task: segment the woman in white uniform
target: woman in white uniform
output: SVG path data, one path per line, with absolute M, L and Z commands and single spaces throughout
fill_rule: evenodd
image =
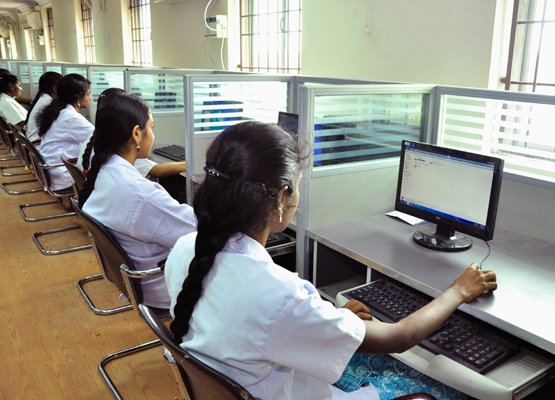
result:
M 26 121 L 25 122 L 27 126 L 27 138 L 32 142 L 34 142 L 36 147 L 40 148 L 40 138 L 38 134 L 38 130 L 37 117 L 47 105 L 51 103 L 54 98 L 57 98 L 57 85 L 63 75 L 53 71 L 48 71 L 41 76 L 39 80 L 39 86 L 38 91 L 30 106 Z
M 113 94 L 102 101 L 106 104 L 97 111 L 95 134 L 94 155 L 82 192 L 79 197 L 80 205 L 84 211 L 107 227 L 132 260 L 137 270 L 144 270 L 156 267 L 159 261 L 164 260 L 179 237 L 196 230 L 196 220 L 192 208 L 186 204 L 180 204 L 175 200 L 158 184 L 143 177 L 133 165 L 137 159 L 148 157 L 154 140 L 152 115 L 147 105 L 136 96 L 127 93 Z M 169 308 L 170 300 L 163 276 L 142 281 L 144 300 L 145 304 L 159 308 Z
M 27 116 L 27 109 L 17 102 L 14 98 L 20 96 L 22 89 L 19 81 L 16 75 L 6 74 L 1 76 L 0 77 L 0 115 L 9 123 L 13 125 L 17 125 L 23 129 L 25 126 L 25 120 Z
M 94 127 L 87 119 L 80 114 L 80 110 L 89 106 L 90 102 L 90 82 L 79 74 L 68 74 L 59 81 L 57 88 L 58 98 L 54 100 L 42 110 L 37 119 L 39 129 L 38 134 L 41 140 L 39 151 L 47 164 L 61 164 L 61 158 L 68 159 L 77 158 L 81 144 L 92 134 Z M 66 167 L 50 169 L 50 186 L 53 191 L 60 193 L 71 192 L 73 181 Z
M 192 233 L 179 239 L 166 262 L 165 276 L 172 303 L 170 309 L 174 317 L 171 327 L 175 337 L 181 339 L 181 345 L 207 364 L 240 383 L 257 399 L 379 399 L 379 394 L 371 385 L 348 394 L 331 385 L 340 378 L 350 358 L 357 352 L 368 353 L 402 352 L 418 343 L 432 332 L 461 304 L 496 286 L 495 273 L 469 266 L 439 298 L 397 323 L 388 324 L 372 320 L 367 307 L 356 301 L 347 302 L 347 308 L 336 309 L 331 303 L 322 300 L 313 285 L 274 263 L 264 246 L 270 233 L 282 231 L 288 225 L 298 206 L 301 158 L 295 139 L 276 125 L 253 122 L 245 122 L 226 129 L 212 143 L 206 154 L 206 177 L 195 195 L 194 208 L 198 221 L 198 233 Z
M 143 177 L 152 177 L 156 178 L 170 176 L 178 174 L 186 170 L 186 166 L 185 162 L 177 162 L 157 163 L 146 158 L 138 158 L 134 165 Z M 86 173 L 88 172 L 91 160 L 94 154 L 93 150 L 95 139 L 94 133 L 81 146 L 76 165 Z M 103 107 L 104 101 L 107 97 L 116 94 L 122 94 L 126 92 L 122 89 L 118 88 L 108 88 L 99 95 L 97 103 L 97 112 Z

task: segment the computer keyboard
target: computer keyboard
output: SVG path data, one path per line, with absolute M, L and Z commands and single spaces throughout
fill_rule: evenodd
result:
M 438 330 L 420 343 L 421 346 L 436 354 L 442 354 L 477 372 L 482 374 L 497 366 L 520 351 L 520 346 L 514 342 L 494 332 L 492 327 L 486 327 L 485 324 L 457 310 L 448 319 Z M 429 302 L 432 298 L 398 282 L 388 279 L 381 279 L 358 288 L 342 293 L 344 297 L 356 299 L 367 305 L 375 316 L 380 320 L 387 322 L 397 322 Z
M 266 243 L 266 248 L 272 247 L 275 246 L 282 244 L 291 242 L 291 238 L 287 235 L 283 233 L 279 232 L 274 232 L 269 235 L 267 240 Z
M 185 161 L 185 147 L 173 144 L 166 146 L 153 149 L 153 153 L 157 154 L 175 161 Z

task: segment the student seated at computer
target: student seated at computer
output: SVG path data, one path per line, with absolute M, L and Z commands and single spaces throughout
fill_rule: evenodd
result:
M 80 114 L 80 110 L 89 106 L 90 102 L 90 81 L 78 74 L 68 74 L 60 79 L 57 86 L 57 98 L 52 100 L 37 116 L 38 134 L 41 140 L 39 151 L 47 164 L 61 164 L 61 158 L 67 159 L 76 158 L 82 142 L 92 134 L 94 127 L 87 119 Z M 65 167 L 50 169 L 51 190 L 60 193 L 72 191 L 73 180 Z
M 192 208 L 186 204 L 180 204 L 175 200 L 157 183 L 144 178 L 133 165 L 137 159 L 148 157 L 154 140 L 152 115 L 148 106 L 136 96 L 126 93 L 112 94 L 104 99 L 104 106 L 99 109 L 96 115 L 94 154 L 79 200 L 83 210 L 108 228 L 132 260 L 139 271 L 156 267 L 158 262 L 165 259 L 178 238 L 196 230 L 196 219 Z M 156 278 L 142 281 L 145 304 L 160 308 L 169 308 L 170 301 L 163 276 Z
M 26 135 L 29 140 L 34 143 L 37 148 L 40 147 L 40 138 L 38 134 L 38 130 L 37 117 L 47 105 L 51 103 L 53 99 L 57 98 L 57 85 L 62 77 L 62 75 L 56 72 L 48 71 L 41 76 L 39 80 L 39 86 L 38 91 L 30 106 L 25 123 L 27 126 L 27 130 Z
M 27 109 L 17 102 L 14 98 L 21 95 L 22 89 L 18 78 L 14 75 L 8 74 L 0 75 L 0 115 L 10 124 L 18 126 L 24 130 L 25 130 L 25 122 L 27 115 Z
M 30 105 L 32 101 L 31 97 L 23 96 L 22 97 L 21 93 L 18 95 L 13 97 L 14 101 L 15 100 L 19 103 L 25 105 Z M 12 75 L 12 74 L 9 70 L 0 68 L 0 77 L 7 75 Z
M 149 177 L 158 178 L 176 175 L 185 171 L 186 167 L 185 161 L 177 162 L 157 163 L 147 158 L 138 158 L 134 165 L 144 177 Z M 90 162 L 94 154 L 94 147 L 95 137 L 94 132 L 87 141 L 86 139 L 81 146 L 76 165 L 86 173 L 87 173 L 90 166 Z M 104 101 L 106 98 L 114 94 L 121 94 L 126 92 L 122 89 L 118 88 L 109 88 L 100 93 L 97 103 L 97 112 L 103 107 Z
M 338 380 L 354 353 L 381 353 L 402 352 L 417 344 L 435 330 L 461 304 L 497 287 L 495 274 L 489 270 L 479 270 L 476 265 L 469 266 L 443 294 L 429 304 L 397 323 L 389 324 L 372 320 L 367 307 L 356 301 L 347 302 L 347 308 L 337 308 L 322 299 L 313 285 L 274 263 L 264 246 L 270 233 L 284 231 L 295 213 L 299 202 L 300 165 L 302 158 L 294 138 L 276 125 L 253 122 L 244 122 L 228 128 L 216 137 L 206 153 L 206 176 L 195 195 L 194 210 L 198 220 L 197 232 L 179 238 L 166 261 L 165 276 L 172 303 L 170 309 L 174 317 L 171 327 L 175 337 L 180 339 L 181 345 L 210 366 L 235 380 L 259 399 L 318 399 L 361 398 L 358 391 L 346 393 L 331 385 Z M 439 387 L 443 385 L 426 377 L 420 377 L 420 386 Z M 376 391 L 370 386 L 363 390 L 367 391 L 365 399 L 378 399 Z M 448 387 L 448 399 L 462 398 L 461 394 Z

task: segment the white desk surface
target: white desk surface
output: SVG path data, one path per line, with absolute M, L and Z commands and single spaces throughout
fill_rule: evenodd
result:
M 492 268 L 496 273 L 499 286 L 494 293 L 482 296 L 470 303 L 461 305 L 461 310 L 555 355 L 555 257 L 555 244 L 510 232 L 498 228 L 490 242 L 491 254 L 484 263 L 484 268 Z M 487 254 L 486 244 L 481 240 L 473 238 L 473 246 L 468 250 L 461 252 L 441 252 L 425 248 L 413 242 L 412 235 L 421 225 L 413 226 L 383 214 L 360 221 L 351 221 L 308 229 L 309 237 L 374 269 L 435 298 L 447 288 L 469 263 L 481 261 Z

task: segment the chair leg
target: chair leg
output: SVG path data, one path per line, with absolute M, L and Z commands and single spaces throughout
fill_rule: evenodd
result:
M 173 356 L 169 350 L 165 346 L 163 350 L 163 355 L 167 362 L 170 368 L 175 381 L 178 388 L 179 396 L 176 400 L 189 400 L 189 395 L 186 388 L 178 366 Z
M 125 311 L 133 309 L 131 304 L 129 304 L 122 306 L 106 309 L 97 308 L 90 297 L 86 292 L 84 288 L 85 284 L 93 281 L 105 279 L 102 274 L 97 274 L 95 275 L 88 276 L 78 281 L 77 286 L 82 296 L 85 300 L 88 306 L 93 312 L 94 314 L 101 315 L 110 315 Z
M 67 248 L 47 250 L 40 242 L 38 238 L 42 236 L 64 232 L 79 229 L 82 227 L 76 225 L 65 227 L 57 228 L 45 231 L 40 231 L 33 234 L 32 236 L 35 243 L 43 255 L 54 255 L 63 254 L 76 251 L 92 248 L 92 244 L 80 245 Z
M 101 375 L 104 380 L 112 393 L 117 400 L 123 400 L 121 395 L 115 386 L 113 382 L 106 371 L 106 367 L 108 363 L 115 360 L 129 355 L 161 345 L 161 341 L 159 339 L 144 343 L 143 344 L 131 347 L 109 354 L 103 358 L 100 362 L 98 367 Z
M 49 200 L 47 201 L 38 202 L 32 203 L 27 203 L 19 205 L 19 212 L 23 219 L 27 222 L 34 222 L 54 219 L 63 217 L 72 216 L 76 215 L 76 213 L 72 211 L 73 212 L 66 212 L 49 215 L 36 217 L 31 217 L 25 214 L 24 210 L 25 208 L 45 206 L 46 205 L 59 204 L 59 200 Z
M 3 176 L 15 176 L 28 175 L 32 174 L 32 171 L 28 170 L 28 168 L 23 164 L 16 164 L 18 165 L 0 166 L 0 174 Z M 4 170 L 13 169 L 15 168 L 19 169 L 23 168 L 25 170 L 23 171 L 9 173 Z
M 35 179 L 27 179 L 23 180 L 10 182 L 7 182 L 0 185 L 4 191 L 10 195 L 18 195 L 30 193 L 41 192 L 45 191 L 45 190 L 42 186 L 39 188 L 34 188 L 30 189 L 20 190 L 19 191 L 10 189 L 11 185 L 16 185 L 33 182 L 39 182 Z

